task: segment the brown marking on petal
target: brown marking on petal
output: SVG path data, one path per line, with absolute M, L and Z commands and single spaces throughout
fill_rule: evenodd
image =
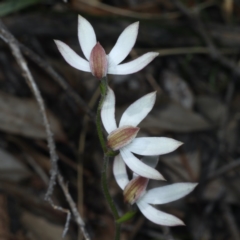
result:
M 107 56 L 104 49 L 103 48 L 99 42 L 93 47 L 93 48 L 90 55 L 90 66 L 92 74 L 99 79 L 100 79 L 106 76 L 107 72 L 108 63 L 107 60 Z
M 107 139 L 108 139 L 107 146 L 113 150 L 116 151 L 130 143 L 136 136 L 140 128 L 136 127 L 129 126 L 126 126 L 119 128 L 110 133 L 110 134 Z
M 130 203 L 130 204 L 134 204 L 142 195 L 144 193 L 148 183 L 149 180 L 150 179 L 139 176 L 129 182 L 125 188 L 123 193 L 124 195 L 124 201 Z

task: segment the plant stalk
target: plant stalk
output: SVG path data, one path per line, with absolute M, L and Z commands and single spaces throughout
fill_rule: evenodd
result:
M 100 84 L 101 98 L 97 109 L 97 113 L 96 122 L 98 135 L 100 143 L 104 153 L 104 159 L 101 176 L 101 184 L 103 191 L 104 195 L 114 217 L 116 223 L 115 224 L 115 235 L 114 239 L 116 240 L 120 240 L 120 234 L 121 224 L 117 223 L 116 220 L 119 219 L 119 215 L 117 209 L 113 200 L 110 194 L 108 184 L 108 175 L 107 175 L 109 159 L 109 154 L 103 132 L 102 128 L 101 117 L 101 111 L 103 103 L 107 93 L 108 88 L 108 84 L 107 77 L 105 77 L 101 80 Z

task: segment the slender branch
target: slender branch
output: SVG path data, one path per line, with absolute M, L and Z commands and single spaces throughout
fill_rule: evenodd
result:
M 233 72 L 238 76 L 240 76 L 240 69 L 237 64 L 232 61 L 221 54 L 219 50 L 217 49 L 209 35 L 205 29 L 205 28 L 202 22 L 196 12 L 191 12 L 188 8 L 184 6 L 184 4 L 177 0 L 171 0 L 174 5 L 189 19 L 191 24 L 193 28 L 202 38 L 209 50 L 210 56 L 214 61 L 216 61 L 220 63 L 225 67 L 229 69 Z
M 86 240 L 90 240 L 90 237 L 87 231 L 86 232 L 85 224 L 79 213 L 77 209 L 77 207 L 70 194 L 69 193 L 68 188 L 64 183 L 63 177 L 59 174 L 58 175 L 58 182 L 62 189 L 67 200 L 69 204 L 73 214 L 76 222 L 80 228 L 82 232 L 85 239 Z
M 60 86 L 68 95 L 72 97 L 79 106 L 86 112 L 89 117 L 91 121 L 95 122 L 95 115 L 88 106 L 85 102 L 74 90 L 61 75 L 56 72 L 53 68 L 47 61 L 43 59 L 38 55 L 24 45 L 20 43 L 18 43 L 18 45 L 24 54 L 27 56 L 34 62 L 50 75 Z
M 154 49 L 151 49 L 151 51 L 154 51 L 159 53 L 159 56 L 168 56 L 175 55 L 194 54 L 210 54 L 209 48 L 207 47 L 203 47 L 196 46 L 192 47 L 188 47 L 174 48 Z M 220 53 L 226 55 L 237 54 L 237 48 L 222 48 L 218 50 Z M 141 53 L 143 52 L 142 48 L 136 51 Z
M 58 157 L 56 153 L 56 149 L 55 144 L 48 119 L 46 113 L 44 103 L 39 90 L 35 82 L 29 69 L 28 68 L 27 63 L 20 50 L 16 40 L 10 32 L 5 27 L 0 19 L 0 36 L 9 46 L 20 68 L 25 79 L 33 92 L 38 104 L 43 118 L 43 122 L 46 130 L 47 136 L 48 145 L 50 153 L 51 165 L 52 163 L 51 176 L 49 186 L 46 194 L 45 199 L 52 203 L 50 196 L 52 194 L 56 180 L 56 176 L 60 185 L 69 204 L 74 215 L 75 219 L 83 234 L 86 240 L 90 240 L 89 234 L 86 232 L 85 224 L 77 210 L 76 206 L 63 181 L 63 177 L 61 175 L 58 171 L 57 160 L 58 162 Z M 66 228 L 64 232 L 66 232 Z M 69 221 L 69 214 L 68 219 Z
M 221 167 L 214 172 L 206 178 L 206 181 L 211 181 L 222 176 L 223 175 L 229 172 L 230 171 L 235 170 L 240 167 L 240 159 L 238 159 L 232 162 L 227 165 Z
M 32 75 L 27 66 L 26 60 L 24 58 L 17 44 L 15 39 L 10 32 L 9 33 L 0 19 L 0 36 L 9 46 L 21 70 L 24 77 L 32 91 L 36 99 L 39 106 L 46 132 L 47 136 L 48 145 L 50 154 L 51 164 L 52 165 L 51 170 L 51 175 L 50 180 L 45 198 L 48 199 L 52 193 L 54 188 L 54 186 L 56 183 L 56 178 L 58 171 L 57 163 L 58 159 L 55 148 L 55 143 L 53 139 L 53 134 L 50 128 L 50 125 L 47 117 L 45 108 L 44 103 L 39 90 L 32 76 Z
M 64 229 L 62 234 L 62 238 L 64 238 L 66 235 L 68 231 L 71 218 L 71 211 L 68 209 L 63 208 L 60 206 L 55 205 L 52 200 L 53 199 L 49 198 L 48 201 L 51 205 L 53 208 L 54 209 L 62 212 L 67 214 L 67 217 Z
M 84 6 L 84 10 L 89 9 L 94 9 L 101 10 L 105 12 L 105 14 L 114 14 L 114 16 L 121 16 L 133 18 L 139 20 L 149 20 L 153 19 L 162 20 L 166 20 L 178 18 L 180 14 L 175 12 L 162 14 L 161 15 L 157 14 L 147 13 L 140 13 L 133 11 L 132 11 L 111 6 L 98 1 L 91 1 L 79 0 L 77 1 L 73 1 L 73 3 L 72 3 L 74 8 L 82 11 Z
M 222 216 L 225 221 L 226 225 L 227 228 L 228 226 L 228 229 L 231 235 L 231 239 L 236 240 L 240 240 L 239 228 L 238 227 L 235 220 L 233 215 L 232 210 L 229 205 L 231 205 L 225 202 L 222 202 L 220 206 L 220 208 L 222 212 Z

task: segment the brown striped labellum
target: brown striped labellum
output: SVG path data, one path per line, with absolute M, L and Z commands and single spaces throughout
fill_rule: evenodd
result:
M 143 194 L 144 193 L 148 183 L 149 180 L 150 179 L 139 176 L 129 182 L 126 186 L 123 193 L 124 195 L 124 201 L 130 203 L 130 204 L 134 204 Z
M 123 126 L 111 132 L 107 139 L 108 139 L 107 144 L 107 146 L 113 150 L 114 151 L 118 150 L 123 147 L 129 144 L 136 136 L 140 128 L 136 127 L 128 126 Z

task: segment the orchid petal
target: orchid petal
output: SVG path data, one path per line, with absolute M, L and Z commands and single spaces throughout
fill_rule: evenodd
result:
M 116 157 L 115 155 L 113 166 L 113 173 L 116 180 L 119 186 L 123 191 L 125 187 L 129 182 L 129 181 L 127 173 L 126 166 L 123 160 L 121 155 L 119 153 Z
M 120 127 L 127 125 L 129 125 L 135 127 L 143 120 L 152 109 L 156 99 L 156 92 L 152 92 L 142 97 L 129 106 L 125 111 L 122 116 L 120 121 L 119 126 Z
M 127 27 L 121 34 L 118 39 L 115 45 L 109 54 L 109 63 L 111 66 L 111 62 L 115 64 L 116 65 L 123 61 L 130 52 L 134 45 L 135 44 L 138 32 L 139 22 L 135 22 Z
M 156 57 L 160 54 L 159 53 L 153 52 L 149 52 L 134 60 L 127 63 L 122 64 L 118 65 L 114 64 L 111 64 L 111 61 L 108 69 L 108 73 L 111 74 L 122 75 L 131 74 L 139 71 L 145 67 L 147 65 Z
M 120 149 L 120 153 L 124 161 L 131 170 L 141 176 L 144 177 L 151 179 L 161 180 L 165 180 L 163 176 L 156 170 L 153 168 L 152 168 L 145 164 L 136 157 L 128 150 L 127 150 L 125 146 L 124 148 Z
M 62 42 L 58 40 L 55 40 L 57 47 L 63 57 L 68 64 L 77 69 L 80 70 L 87 72 L 90 72 L 90 66 L 88 62 L 73 51 L 69 46 Z
M 142 158 L 141 161 L 145 164 L 153 168 L 155 168 L 157 165 L 159 158 L 158 156 L 146 156 Z M 133 172 L 133 179 L 139 176 L 139 175 Z
M 158 156 L 144 156 L 141 160 L 143 163 L 153 168 L 155 168 L 157 166 L 159 158 Z
M 148 219 L 153 222 L 160 225 L 171 226 L 183 225 L 185 224 L 181 220 L 174 216 L 161 211 L 156 209 L 141 199 L 139 199 L 137 203 L 138 206 L 143 215 Z
M 108 91 L 103 103 L 103 105 L 101 111 L 101 116 L 102 122 L 106 131 L 109 133 L 116 129 L 117 127 L 115 117 L 115 96 L 113 90 L 110 88 L 108 88 Z
M 96 44 L 97 43 L 96 38 L 96 36 L 94 30 L 92 26 L 86 19 L 79 15 L 78 20 L 78 37 L 80 44 L 82 50 L 84 55 L 88 60 L 90 59 L 90 55 L 93 48 Z
M 169 153 L 173 151 L 183 144 L 182 143 L 182 142 L 174 140 L 174 139 L 163 137 L 143 137 L 139 138 L 135 138 L 127 147 L 130 151 L 136 154 L 148 156 L 156 155 L 160 155 Z
M 173 184 L 165 186 L 152 189 L 148 191 L 147 192 L 142 198 L 142 200 L 148 203 L 153 204 L 163 204 L 171 202 L 179 199 L 185 196 L 195 189 L 194 188 L 197 186 L 197 183 L 177 183 Z

